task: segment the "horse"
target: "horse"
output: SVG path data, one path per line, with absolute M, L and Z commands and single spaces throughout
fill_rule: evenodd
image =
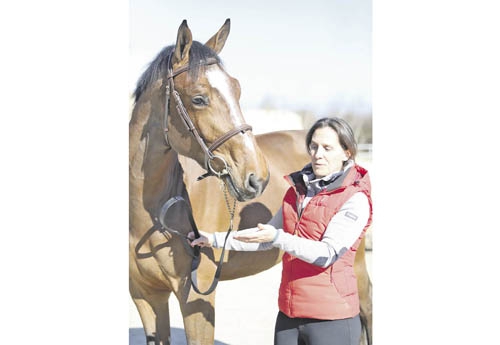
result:
M 134 95 L 134 103 L 129 124 L 129 292 L 143 322 L 147 345 L 170 345 L 169 297 L 173 293 L 179 302 L 188 344 L 214 344 L 215 290 L 202 295 L 192 289 L 191 266 L 195 252 L 188 244 L 186 235 L 193 228 L 188 218 L 190 211 L 197 225 L 206 231 L 247 228 L 269 220 L 278 209 L 287 186 L 282 176 L 300 168 L 310 160 L 303 147 L 305 133 L 301 131 L 284 131 L 254 136 L 250 125 L 246 124 L 239 105 L 240 83 L 226 72 L 219 55 L 231 30 L 229 18 L 205 44 L 192 40 L 192 34 L 185 19 L 179 27 L 175 45 L 165 47 L 150 64 L 139 79 Z M 230 252 L 221 259 L 221 249 L 201 248 L 196 284 L 205 291 L 214 278 L 218 260 L 223 265 L 219 280 L 229 280 L 251 275 L 267 270 L 281 261 L 282 253 L 277 249 L 260 252 Z M 356 262 L 363 323 L 371 336 L 371 285 L 364 259 L 364 249 L 360 246 Z M 187 207 L 177 206 L 164 220 L 169 224 L 166 230 L 159 218 L 162 207 L 175 197 L 180 197 L 186 201 Z

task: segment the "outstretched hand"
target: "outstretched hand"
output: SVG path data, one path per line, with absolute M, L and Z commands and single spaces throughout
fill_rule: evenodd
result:
M 197 245 L 201 247 L 211 247 L 213 243 L 213 235 L 210 233 L 199 230 L 200 237 L 196 239 L 195 240 L 195 236 L 194 232 L 189 232 L 187 236 L 189 238 L 188 239 L 192 240 L 190 244 L 193 247 Z
M 276 236 L 277 230 L 274 226 L 267 224 L 262 224 L 260 223 L 257 225 L 258 231 L 249 232 L 243 231 L 239 231 L 235 233 L 233 238 L 240 241 L 250 243 L 259 243 L 272 242 Z

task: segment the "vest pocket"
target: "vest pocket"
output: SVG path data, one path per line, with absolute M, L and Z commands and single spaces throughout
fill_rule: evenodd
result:
M 334 286 L 338 292 L 341 297 L 351 296 L 357 292 L 357 282 L 356 277 L 352 269 L 347 268 L 342 271 L 336 271 L 332 270 L 330 277 L 331 282 Z

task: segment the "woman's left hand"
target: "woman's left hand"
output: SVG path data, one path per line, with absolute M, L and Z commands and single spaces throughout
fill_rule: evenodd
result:
M 234 234 L 233 238 L 240 241 L 250 243 L 259 243 L 272 242 L 276 236 L 277 230 L 274 226 L 266 224 L 259 223 L 257 226 L 259 230 L 258 231 L 249 233 L 245 232 L 239 232 L 239 231 Z
M 194 232 L 189 232 L 187 236 L 190 241 L 191 239 L 190 245 L 193 247 L 197 245 L 201 247 L 211 247 L 213 243 L 213 234 L 199 230 L 198 230 L 200 237 L 196 239 L 195 240 L 195 236 Z

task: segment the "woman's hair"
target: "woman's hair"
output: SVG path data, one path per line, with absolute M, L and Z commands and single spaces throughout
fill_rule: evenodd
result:
M 346 121 L 342 119 L 337 117 L 331 118 L 322 118 L 316 121 L 312 126 L 308 132 L 306 138 L 306 148 L 309 153 L 309 147 L 314 133 L 318 128 L 329 127 L 333 129 L 337 134 L 339 138 L 339 142 L 343 149 L 348 151 L 351 155 L 351 159 L 355 160 L 357 152 L 357 145 L 352 128 L 350 126 Z

